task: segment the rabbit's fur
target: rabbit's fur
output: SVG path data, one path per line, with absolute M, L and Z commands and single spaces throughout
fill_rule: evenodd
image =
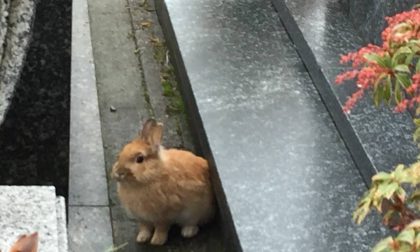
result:
M 198 225 L 209 221 L 214 213 L 214 200 L 210 180 L 208 164 L 206 160 L 186 151 L 174 149 L 165 149 L 161 146 L 162 130 L 163 126 L 150 118 L 144 125 L 138 137 L 123 147 L 113 168 L 111 176 L 117 180 L 118 196 L 123 206 L 129 214 L 138 219 L 140 226 L 140 231 L 137 237 L 137 242 L 145 242 L 151 239 L 149 243 L 158 245 L 166 243 L 168 230 L 173 223 L 181 226 L 181 232 L 184 237 L 193 237 L 198 231 Z

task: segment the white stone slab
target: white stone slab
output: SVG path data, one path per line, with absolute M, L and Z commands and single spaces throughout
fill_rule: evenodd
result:
M 65 201 L 64 197 L 58 196 L 56 199 L 56 205 L 57 219 L 58 239 L 58 248 L 60 252 L 63 251 L 68 251 L 68 237 L 67 233 L 66 212 L 66 208 Z
M 6 252 L 19 235 L 36 232 L 39 232 L 39 243 L 38 250 L 41 252 L 62 252 L 58 250 L 58 239 L 56 205 L 56 199 L 55 188 L 51 186 L 0 186 L 0 249 Z

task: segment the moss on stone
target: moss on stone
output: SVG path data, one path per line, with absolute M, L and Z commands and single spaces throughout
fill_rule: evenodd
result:
M 174 92 L 171 84 L 170 81 L 166 80 L 163 80 L 162 83 L 163 91 L 163 95 L 167 97 L 171 97 L 175 96 L 175 93 Z

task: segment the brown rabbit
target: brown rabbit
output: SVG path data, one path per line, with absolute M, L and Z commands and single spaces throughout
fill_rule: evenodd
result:
M 140 230 L 136 240 L 141 243 L 150 240 L 151 244 L 160 245 L 166 242 L 169 228 L 173 223 L 181 226 L 182 237 L 191 237 L 197 234 L 199 224 L 203 224 L 210 220 L 214 213 L 214 199 L 210 182 L 208 164 L 206 160 L 186 151 L 174 149 L 165 149 L 161 146 L 161 142 L 163 125 L 150 118 L 144 123 L 143 128 L 139 136 L 125 146 L 120 153 L 117 161 L 113 167 L 111 176 L 117 180 L 118 195 L 123 206 L 129 214 L 135 217 L 140 222 Z
M 30 235 L 21 235 L 18 239 L 13 245 L 9 252 L 37 252 L 38 242 L 38 233 L 36 232 Z

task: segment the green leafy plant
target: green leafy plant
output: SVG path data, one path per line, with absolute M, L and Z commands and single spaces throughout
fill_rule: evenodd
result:
M 380 46 L 370 44 L 354 52 L 341 56 L 341 64 L 352 63 L 352 69 L 337 76 L 336 83 L 340 84 L 348 80 L 355 79 L 357 84 L 357 90 L 347 101 L 343 108 L 345 112 L 350 112 L 357 102 L 368 90 L 372 91 L 374 102 L 377 106 L 383 102 L 396 105 L 396 111 L 403 111 L 410 107 L 418 106 L 420 99 L 420 9 L 414 9 L 414 10 L 398 14 L 392 17 L 387 17 L 388 26 L 382 33 L 383 44 Z
M 383 103 L 395 105 L 395 112 L 402 112 L 409 108 L 415 109 L 417 117 L 420 113 L 420 9 L 414 9 L 387 18 L 388 25 L 382 33 L 383 44 L 379 46 L 370 44 L 354 52 L 342 56 L 340 63 L 345 64 L 351 62 L 352 69 L 337 76 L 336 81 L 338 85 L 347 80 L 356 79 L 357 89 L 343 106 L 343 110 L 348 114 L 351 110 L 367 91 L 372 93 L 374 105 L 378 106 Z M 409 166 L 398 164 L 393 172 L 380 172 L 372 177 L 372 183 L 370 188 L 361 199 L 353 215 L 353 219 L 357 224 L 361 223 L 373 209 L 382 215 L 383 224 L 398 232 L 395 237 L 390 236 L 382 240 L 373 248 L 372 252 L 415 252 L 420 251 L 420 160 Z M 416 128 L 414 135 L 414 141 L 420 142 L 420 119 L 416 117 L 414 121 Z
M 420 251 L 420 221 L 419 217 L 420 205 L 420 162 L 416 162 L 410 166 L 398 165 L 394 171 L 389 173 L 385 172 L 380 172 L 372 177 L 372 186 L 364 195 L 360 201 L 355 212 L 353 214 L 354 221 L 358 224 L 362 222 L 371 210 L 375 210 L 383 215 L 383 224 L 397 231 L 402 231 L 396 238 L 388 237 L 381 241 L 374 247 L 373 252 L 398 251 L 405 252 L 416 251 Z

